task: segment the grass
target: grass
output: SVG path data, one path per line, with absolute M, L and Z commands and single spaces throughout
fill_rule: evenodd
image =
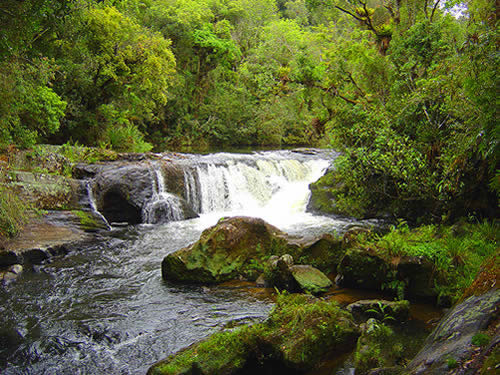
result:
M 15 237 L 20 231 L 29 219 L 29 212 L 30 208 L 28 204 L 19 199 L 17 195 L 10 190 L 4 187 L 0 187 L 0 242 L 9 238 Z

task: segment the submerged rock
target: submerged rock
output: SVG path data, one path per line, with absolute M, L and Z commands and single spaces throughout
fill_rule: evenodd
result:
M 286 253 L 296 255 L 300 248 L 289 243 L 285 234 L 277 228 L 260 219 L 247 217 L 233 217 L 226 219 L 221 219 L 218 224 L 205 230 L 198 241 L 190 246 L 177 251 L 166 256 L 162 263 L 162 277 L 167 280 L 206 283 L 216 283 L 234 279 L 252 272 L 255 267 L 260 265 L 264 268 L 265 259 L 271 255 L 282 255 Z
M 349 313 L 342 309 L 334 302 L 327 302 L 303 295 L 281 295 L 278 300 L 276 307 L 264 323 L 243 327 L 236 330 L 217 333 L 206 340 L 196 344 L 154 365 L 148 370 L 148 375 L 178 375 L 197 374 L 201 375 L 218 374 L 232 375 L 241 374 L 301 374 L 310 369 L 327 356 L 334 356 L 350 351 L 354 346 L 359 332 Z

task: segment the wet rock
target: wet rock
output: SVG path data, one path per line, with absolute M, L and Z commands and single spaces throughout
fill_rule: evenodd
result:
M 313 295 L 324 293 L 333 285 L 329 278 L 325 275 L 319 270 L 309 265 L 295 265 L 290 267 L 289 267 L 291 275 L 301 290 L 307 293 L 315 294 Z
M 18 275 L 22 273 L 23 271 L 23 266 L 19 264 L 17 264 L 10 266 L 8 269 L 8 271 L 14 273 L 12 274 Z
M 397 270 L 399 279 L 404 280 L 407 286 L 406 293 L 410 296 L 414 297 L 433 298 L 437 297 L 438 293 L 435 288 L 435 277 L 436 273 L 431 262 L 424 257 L 410 256 L 406 256 L 401 258 L 397 266 Z
M 336 271 L 337 267 L 345 253 L 342 242 L 342 239 L 330 234 L 323 234 L 321 237 L 310 242 L 302 245 L 303 250 L 300 259 L 300 263 L 305 264 L 309 264 L 319 269 L 324 272 L 332 272 Z
M 35 264 L 40 264 L 51 256 L 50 255 L 45 249 L 30 249 L 28 250 L 23 252 L 22 254 L 24 262 L 24 263 Z
M 0 267 L 4 268 L 13 265 L 17 263 L 20 263 L 20 259 L 16 253 L 12 251 L 0 251 Z
M 202 342 L 196 344 L 154 365 L 148 371 L 148 375 L 215 374 L 235 375 L 240 374 L 281 374 L 298 375 L 312 369 L 316 364 L 327 356 L 334 356 L 347 352 L 353 348 L 359 335 L 359 331 L 350 314 L 340 308 L 336 303 L 324 301 L 305 295 L 284 295 L 279 297 L 276 307 L 267 320 L 263 323 L 242 327 L 232 331 L 219 332 Z
M 96 201 L 97 207 L 109 222 L 126 222 L 130 224 L 143 223 L 143 209 L 151 201 L 156 189 L 154 172 L 150 161 L 138 163 L 115 163 L 102 166 L 96 171 L 93 183 L 93 190 Z M 181 169 L 170 163 L 160 163 L 165 184 L 172 193 L 182 194 L 184 187 L 183 173 Z M 184 218 L 192 218 L 198 216 L 182 198 L 177 197 L 181 202 Z M 155 223 L 163 222 L 162 218 L 161 205 L 155 214 Z
M 409 319 L 410 302 L 405 300 L 401 301 L 373 300 L 361 300 L 347 306 L 347 310 L 353 314 L 353 316 L 360 318 L 373 318 L 390 323 L 403 322 Z
M 267 223 L 261 219 L 245 217 L 232 217 L 234 218 L 223 219 L 216 225 L 204 231 L 198 241 L 192 245 L 167 255 L 162 262 L 162 277 L 167 280 L 207 283 L 216 283 L 237 278 L 250 272 L 255 262 L 265 264 L 264 257 L 272 254 L 281 255 L 288 253 L 293 254 L 298 252 L 300 248 L 289 245 L 286 235 L 275 227 Z
M 378 290 L 382 289 L 382 284 L 387 281 L 387 277 L 390 267 L 386 260 L 372 251 L 361 249 L 349 249 L 342 259 L 338 267 L 338 276 L 336 280 L 337 284 L 344 286 Z
M 5 272 L 1 274 L 0 273 L 0 277 L 3 283 L 9 283 L 15 280 L 18 276 L 18 275 L 12 272 Z
M 435 375 L 447 373 L 450 359 L 459 365 L 470 358 L 475 348 L 471 343 L 474 335 L 486 328 L 493 319 L 497 318 L 500 311 L 500 290 L 493 289 L 483 294 L 478 296 L 473 295 L 454 307 L 442 320 L 425 342 L 424 346 L 407 367 L 407 372 L 412 375 L 423 374 Z

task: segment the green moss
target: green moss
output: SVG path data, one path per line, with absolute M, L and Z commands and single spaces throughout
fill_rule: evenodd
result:
M 328 353 L 349 351 L 354 345 L 359 332 L 348 313 L 340 309 L 336 303 L 318 300 L 304 295 L 289 295 L 285 293 L 278 296 L 277 303 L 266 322 L 240 328 L 233 331 L 216 333 L 206 340 L 190 347 L 153 366 L 148 373 L 152 375 L 174 375 L 200 373 L 207 374 L 235 374 L 251 361 L 258 357 L 260 362 L 279 360 L 283 368 L 294 369 L 309 369 Z
M 78 217 L 80 222 L 80 225 L 85 229 L 94 229 L 99 227 L 99 223 L 96 220 L 90 213 L 79 210 L 75 210 L 71 212 Z

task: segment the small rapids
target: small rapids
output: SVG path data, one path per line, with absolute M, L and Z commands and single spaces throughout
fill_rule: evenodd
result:
M 144 374 L 153 363 L 207 336 L 230 322 L 251 322 L 265 319 L 272 307 L 271 299 L 253 294 L 251 287 L 219 286 L 204 287 L 173 284 L 161 280 L 160 263 L 165 256 L 197 240 L 202 231 L 224 216 L 241 215 L 261 217 L 289 233 L 310 238 L 326 232 L 341 231 L 351 223 L 348 219 L 317 216 L 305 211 L 309 196 L 308 185 L 318 179 L 327 169 L 334 154 L 320 152 L 309 154 L 284 151 L 248 154 L 187 155 L 177 161 L 184 170 L 185 193 L 183 198 L 201 217 L 183 221 L 176 207 L 178 197 L 166 191 L 161 169 L 152 169 L 153 194 L 143 211 L 144 223 L 156 223 L 155 213 L 167 210 L 168 222 L 154 225 L 149 224 L 117 228 L 101 234 L 99 240 L 74 249 L 66 256 L 54 258 L 49 262 L 24 273 L 16 282 L 0 289 L 0 373 L 6 374 Z

